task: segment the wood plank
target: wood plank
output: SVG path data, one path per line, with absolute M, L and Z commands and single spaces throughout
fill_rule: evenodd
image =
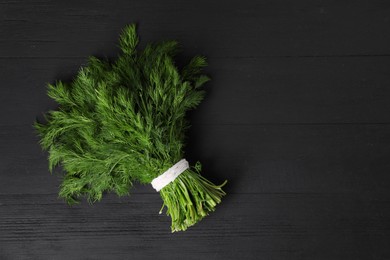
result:
M 390 162 L 388 158 L 390 151 L 390 125 L 278 125 L 256 126 L 252 125 L 242 126 L 210 126 L 194 127 L 191 131 L 189 138 L 189 157 L 193 160 L 199 160 L 205 164 L 203 174 L 215 180 L 222 180 L 226 178 L 231 181 L 228 187 L 228 191 L 241 193 L 274 192 L 287 192 L 310 193 L 314 192 L 335 193 L 362 193 L 376 191 L 386 194 L 390 188 Z
M 191 120 L 192 124 L 283 124 L 390 123 L 390 102 L 388 102 L 390 94 L 390 74 L 387 70 L 390 66 L 390 57 L 360 57 L 330 58 L 272 58 L 250 59 L 218 58 L 210 58 L 210 65 L 207 71 L 213 79 L 210 83 L 206 85 L 207 94 L 206 98 L 199 108 L 192 115 Z M 0 125 L 12 125 L 31 124 L 35 117 L 40 115 L 48 110 L 56 107 L 55 103 L 46 96 L 46 83 L 58 80 L 70 80 L 86 59 L 8 59 L 0 64 L 0 76 L 7 85 L 2 90 L 0 101 L 5 106 L 0 112 Z M 26 95 L 30 99 L 26 103 Z
M 17 0 L 1 3 L 0 20 L 2 24 L 0 31 L 0 57 L 83 57 L 98 53 L 111 54 L 119 32 L 124 25 L 133 22 L 139 22 L 142 38 L 146 41 L 173 38 L 179 40 L 188 52 L 220 57 L 309 56 L 390 55 L 390 34 L 386 33 L 390 25 L 389 12 L 390 3 L 385 1 L 334 2 L 312 1 L 254 1 L 248 0 L 234 1 L 229 4 L 221 4 L 217 1 L 198 0 L 193 2 L 172 0 L 166 1 L 112 1 L 108 2 L 84 1 L 37 1 L 29 2 Z
M 310 193 L 316 192 L 329 193 L 353 193 L 378 192 L 386 194 L 390 188 L 390 162 L 387 157 L 390 152 L 390 125 L 279 125 L 257 126 L 252 125 L 226 126 L 214 125 L 194 126 L 190 132 L 186 157 L 194 164 L 198 159 L 204 164 L 203 175 L 216 182 L 221 182 L 225 179 L 230 180 L 226 190 L 230 193 L 261 193 L 265 192 Z M 0 190 L 2 194 L 36 193 L 41 194 L 56 193 L 59 182 L 58 177 L 48 174 L 46 155 L 40 151 L 37 138 L 30 127 L 11 127 L 2 127 L 0 134 L 0 152 L 2 159 L 0 166 Z M 136 186 L 134 193 L 154 193 L 151 186 Z
M 227 203 L 221 204 L 214 213 L 206 218 L 198 225 L 192 227 L 191 231 L 171 234 L 169 230 L 169 218 L 157 214 L 161 203 L 157 194 L 138 194 L 129 199 L 120 200 L 112 197 L 92 207 L 84 204 L 71 208 L 56 200 L 49 194 L 44 195 L 0 195 L 0 258 L 5 259 L 25 258 L 34 259 L 78 259 L 87 257 L 91 259 L 121 259 L 125 258 L 146 259 L 165 259 L 173 257 L 173 259 L 199 259 L 199 255 L 207 255 L 211 259 L 256 259 L 260 256 L 264 259 L 385 259 L 390 258 L 390 252 L 385 239 L 389 237 L 390 197 L 377 194 L 368 195 L 286 194 L 233 194 L 226 198 Z

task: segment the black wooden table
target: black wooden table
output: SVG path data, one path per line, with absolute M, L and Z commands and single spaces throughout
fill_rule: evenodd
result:
M 205 0 L 189 1 L 170 0 L 166 1 L 101 1 L 1 0 L 0 8 L 0 259 L 332 259 L 390 259 L 390 3 L 386 1 L 214 1 Z M 137 21 L 142 42 L 176 38 L 182 45 L 179 63 L 196 54 L 208 56 L 209 66 L 206 72 L 214 79 L 206 86 L 207 97 L 198 110 L 190 114 L 192 125 L 188 139 L 187 158 L 193 163 L 200 159 L 204 166 L 203 175 L 217 183 L 228 179 L 227 196 L 213 214 L 185 232 L 170 234 L 170 218 L 157 214 L 162 204 L 159 195 L 149 186 L 137 186 L 130 196 L 119 198 L 109 193 L 101 202 L 90 206 L 86 201 L 72 208 L 56 197 L 61 176 L 48 173 L 47 154 L 41 151 L 32 124 L 36 117 L 57 105 L 46 96 L 46 83 L 59 79 L 70 80 L 91 55 L 114 57 L 118 53 L 117 38 L 123 26 Z

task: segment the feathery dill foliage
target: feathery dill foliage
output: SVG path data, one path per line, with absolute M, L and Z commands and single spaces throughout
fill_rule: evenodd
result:
M 70 204 L 77 203 L 82 196 L 86 196 L 90 203 L 101 200 L 104 193 L 112 191 L 121 196 L 128 194 L 134 182 L 148 184 L 182 158 L 183 154 L 185 131 L 189 126 L 185 118 L 186 111 L 196 108 L 203 98 L 204 92 L 200 87 L 210 79 L 202 73 L 202 68 L 207 65 L 204 57 L 196 56 L 180 72 L 176 67 L 173 59 L 178 47 L 177 41 L 167 41 L 149 44 L 141 51 L 136 50 L 139 41 L 134 24 L 124 28 L 119 40 L 121 53 L 113 63 L 90 56 L 87 66 L 81 68 L 74 80 L 70 83 L 58 82 L 48 85 L 48 95 L 59 104 L 58 110 L 46 113 L 46 123 L 34 123 L 41 138 L 40 144 L 49 154 L 49 168 L 51 172 L 57 165 L 61 165 L 64 171 L 63 181 L 60 187 L 59 196 L 63 198 Z M 201 165 L 197 163 L 160 191 L 167 213 L 172 219 L 172 231 L 184 230 L 200 220 L 215 208 L 225 194 L 221 188 L 225 184 L 215 185 L 200 175 Z

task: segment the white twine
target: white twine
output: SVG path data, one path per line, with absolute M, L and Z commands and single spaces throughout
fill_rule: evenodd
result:
M 157 192 L 159 191 L 164 187 L 175 180 L 179 175 L 187 169 L 189 168 L 189 164 L 187 160 L 186 159 L 182 159 L 162 174 L 157 177 L 153 179 L 151 183 L 153 187 Z

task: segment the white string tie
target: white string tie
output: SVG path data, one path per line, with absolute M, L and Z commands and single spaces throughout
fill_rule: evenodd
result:
M 189 164 L 187 160 L 186 159 L 182 159 L 162 174 L 157 177 L 153 179 L 151 183 L 153 187 L 157 192 L 159 191 L 167 185 L 172 182 L 183 172 L 187 169 L 189 168 Z

